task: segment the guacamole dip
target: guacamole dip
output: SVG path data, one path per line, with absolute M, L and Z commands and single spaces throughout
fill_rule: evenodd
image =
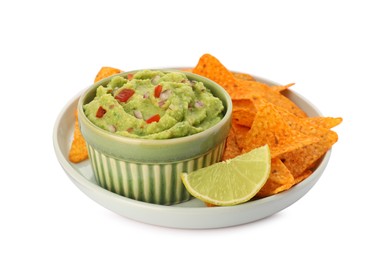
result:
M 167 72 L 144 70 L 125 77 L 115 75 L 106 86 L 98 86 L 95 98 L 89 103 L 84 105 L 84 111 L 89 120 L 99 127 L 103 129 L 119 135 L 136 138 L 159 139 L 166 139 L 186 136 L 201 132 L 213 126 L 222 119 L 224 108 L 221 100 L 216 97 L 200 82 L 188 79 L 184 73 L 176 72 Z

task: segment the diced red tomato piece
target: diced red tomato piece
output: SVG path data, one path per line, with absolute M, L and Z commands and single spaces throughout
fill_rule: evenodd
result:
M 162 86 L 161 85 L 157 85 L 154 90 L 154 96 L 157 98 L 159 98 L 162 91 Z
M 125 102 L 136 92 L 132 89 L 124 89 L 120 91 L 115 97 L 115 99 L 116 99 L 121 102 Z
M 127 76 L 128 80 L 131 80 L 133 78 L 133 74 L 128 74 Z
M 96 113 L 96 117 L 98 118 L 102 118 L 106 112 L 106 110 L 101 106 L 100 106 L 97 111 Z
M 157 114 L 150 117 L 150 118 L 146 120 L 146 123 L 150 124 L 151 123 L 155 122 L 159 122 L 160 118 L 160 116 L 161 115 Z

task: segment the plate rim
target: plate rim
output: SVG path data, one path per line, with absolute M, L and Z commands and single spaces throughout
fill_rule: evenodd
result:
M 179 205 L 173 205 L 169 206 L 153 204 L 124 197 L 107 190 L 91 182 L 80 173 L 65 156 L 61 151 L 59 142 L 58 142 L 60 126 L 62 121 L 71 107 L 76 105 L 79 98 L 85 90 L 85 88 L 67 102 L 57 117 L 53 129 L 53 142 L 55 153 L 60 164 L 67 175 L 76 186 L 85 194 L 97 203 L 106 208 L 122 216 L 141 222 L 154 225 L 175 228 L 196 229 L 219 228 L 244 224 L 259 220 L 272 215 L 290 206 L 305 195 L 314 185 L 322 175 L 331 155 L 331 149 L 326 153 L 317 169 L 310 176 L 287 191 L 264 198 L 233 206 L 225 207 L 183 207 Z M 286 91 L 292 93 L 312 107 L 315 112 L 322 115 L 318 108 L 301 95 L 296 92 L 291 90 Z M 254 76 L 258 80 L 265 83 L 277 84 L 277 83 L 260 77 Z M 265 211 L 260 210 L 262 205 L 268 205 L 273 209 Z M 124 206 L 139 210 L 130 214 L 126 208 L 120 208 Z M 256 216 L 247 215 L 243 216 L 242 212 L 257 213 Z M 298 196 L 289 196 L 295 193 L 302 193 Z M 159 213 L 158 217 L 149 216 Z M 278 206 L 276 202 L 283 202 Z M 200 221 L 195 221 L 198 217 Z M 219 217 L 224 216 L 222 220 Z M 214 218 L 218 217 L 218 221 Z

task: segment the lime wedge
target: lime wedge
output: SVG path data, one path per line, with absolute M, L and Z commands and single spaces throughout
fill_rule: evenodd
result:
M 195 197 L 205 202 L 221 206 L 228 206 L 243 203 L 254 197 L 266 182 L 270 174 L 271 162 L 271 157 L 268 145 L 254 149 L 247 153 L 241 155 L 229 160 L 214 164 L 190 173 L 182 173 L 181 178 L 188 192 Z

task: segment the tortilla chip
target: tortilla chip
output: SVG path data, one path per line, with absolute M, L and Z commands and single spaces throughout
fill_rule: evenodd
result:
M 271 87 L 269 87 L 265 84 L 258 82 L 242 80 L 237 80 L 237 87 L 231 95 L 232 99 L 252 99 L 255 103 L 255 105 L 262 100 L 264 100 L 273 104 L 284 108 L 295 115 L 301 117 L 307 117 L 306 113 L 301 109 L 293 102 L 289 99 L 277 91 L 273 91 Z
M 258 109 L 251 128 L 247 134 L 243 152 L 248 152 L 253 149 L 267 144 L 269 145 L 271 152 L 271 157 L 274 158 L 281 154 L 304 147 L 305 146 L 317 142 L 318 138 L 304 134 L 292 128 L 281 115 L 273 104 L 269 103 L 265 103 L 260 107 Z
M 254 77 L 248 74 L 244 73 L 232 72 L 235 78 L 238 79 L 253 81 L 256 81 Z
M 73 139 L 69 153 L 69 160 L 74 163 L 77 163 L 85 160 L 88 159 L 88 154 L 86 142 L 82 135 L 79 127 L 78 116 L 77 111 L 75 111 L 75 116 L 76 118 L 74 126 L 74 130 Z
M 209 54 L 204 54 L 199 60 L 197 66 L 193 69 L 193 73 L 206 77 L 214 81 L 218 84 L 225 88 L 228 93 L 231 94 L 236 85 L 235 80 L 233 73 L 226 69 L 226 67 L 217 59 L 213 56 Z
M 291 173 L 296 179 L 301 177 L 305 172 L 306 170 L 310 170 L 323 155 L 331 148 L 333 144 L 337 142 L 339 136 L 334 131 L 323 128 L 319 128 L 314 131 L 318 132 L 316 134 L 321 140 L 317 142 L 298 149 L 287 152 L 279 156 Z
M 289 88 L 295 84 L 296 83 L 290 83 L 290 84 L 278 86 L 271 86 L 271 89 L 274 91 L 281 92 Z
M 338 117 L 337 118 L 331 117 L 313 117 L 311 118 L 307 118 L 308 121 L 320 127 L 330 129 L 338 125 L 342 122 L 342 118 Z
M 300 131 L 305 134 L 319 136 L 323 134 L 326 129 L 330 129 L 336 126 L 342 122 L 342 118 L 324 117 L 305 117 L 307 118 L 298 117 L 281 107 L 275 107 L 279 113 L 283 116 L 288 124 L 294 129 Z
M 283 153 L 277 154 L 284 163 L 294 177 L 295 178 L 299 178 L 305 171 L 314 167 L 316 163 L 330 148 L 333 144 L 337 141 L 338 137 L 336 133 L 322 126 L 332 126 L 341 122 L 340 119 L 329 118 L 325 119 L 313 118 L 304 118 L 298 117 L 280 107 L 275 107 L 275 108 L 285 121 L 292 129 L 310 137 L 315 138 L 317 142 Z
M 235 157 L 241 154 L 241 150 L 238 146 L 236 140 L 236 135 L 234 129 L 232 128 L 229 133 L 228 138 L 227 136 L 226 146 L 223 155 L 222 159 L 223 161 L 234 158 Z
M 294 185 L 294 178 L 288 169 L 279 158 L 274 158 L 271 162 L 271 170 L 270 175 L 267 181 L 261 189 L 257 194 L 256 197 L 260 198 L 276 194 L 281 192 L 290 188 Z
M 245 126 L 240 125 L 233 122 L 232 124 L 232 128 L 235 133 L 235 137 L 237 145 L 241 150 L 244 148 L 246 140 L 247 133 L 249 132 L 250 128 Z
M 108 77 L 122 72 L 121 70 L 115 68 L 109 67 L 102 67 L 96 76 L 94 82 L 96 82 Z
M 295 178 L 294 179 L 294 185 L 295 185 L 299 183 L 304 180 L 312 174 L 314 172 L 311 170 L 306 170 L 306 171 L 302 173 L 302 174 Z
M 235 99 L 233 100 L 232 101 L 233 105 L 232 118 L 233 122 L 237 124 L 249 127 L 252 125 L 254 118 L 256 114 L 256 108 L 252 100 L 248 99 Z

